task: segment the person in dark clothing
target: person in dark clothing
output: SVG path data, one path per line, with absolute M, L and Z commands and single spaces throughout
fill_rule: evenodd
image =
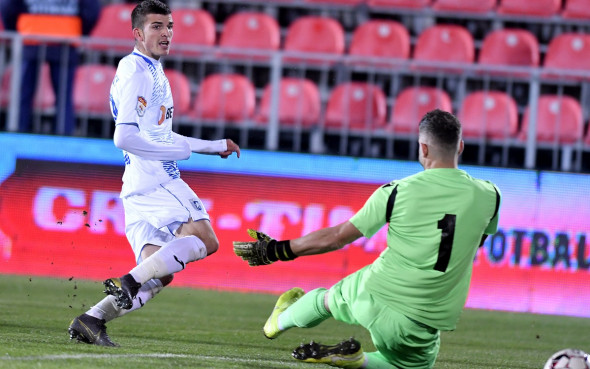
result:
M 36 40 L 27 39 L 26 36 L 49 36 L 67 39 L 75 38 L 89 34 L 96 24 L 100 15 L 101 7 L 100 0 L 0 0 L 0 13 L 5 29 L 9 31 L 16 31 L 25 37 L 22 56 L 20 110 L 19 117 L 19 132 L 31 132 L 33 102 L 38 82 L 40 67 L 46 61 L 50 68 L 52 84 L 56 95 L 56 116 L 55 133 L 69 135 L 73 134 L 75 127 L 75 114 L 73 104 L 73 85 L 75 72 L 79 61 L 79 54 L 76 45 L 68 42 L 60 43 L 47 43 Z

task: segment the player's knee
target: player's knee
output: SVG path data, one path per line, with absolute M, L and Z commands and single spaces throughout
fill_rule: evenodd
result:
M 207 255 L 210 255 L 218 251 L 219 247 L 219 242 L 217 238 L 215 237 L 209 239 L 204 242 L 207 250 Z

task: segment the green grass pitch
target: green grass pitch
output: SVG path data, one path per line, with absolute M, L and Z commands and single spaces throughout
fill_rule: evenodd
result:
M 278 296 L 263 294 L 226 292 L 169 287 L 143 308 L 107 325 L 110 337 L 122 346 L 115 348 L 106 348 L 71 342 L 66 331 L 70 320 L 81 313 L 103 296 L 101 282 L 16 276 L 0 276 L 0 368 L 122 368 L 129 369 L 152 368 L 321 368 L 326 366 L 297 363 L 289 354 L 298 344 L 312 339 L 324 343 L 334 343 L 352 335 L 361 341 L 366 351 L 374 350 L 368 335 L 363 329 L 330 320 L 313 329 L 292 329 L 273 341 L 264 338 L 261 329 Z M 590 351 L 590 319 L 476 310 L 465 310 L 456 331 L 442 333 L 441 348 L 435 368 L 470 369 L 540 369 L 553 352 L 569 347 Z

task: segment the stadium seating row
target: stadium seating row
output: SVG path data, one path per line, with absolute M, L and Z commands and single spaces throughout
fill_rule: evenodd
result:
M 322 122 L 327 130 L 349 130 L 355 132 L 389 132 L 395 135 L 408 135 L 415 132 L 416 122 L 429 110 L 437 108 L 453 112 L 451 98 L 444 90 L 433 87 L 414 86 L 403 89 L 396 97 L 393 103 L 389 120 L 387 120 L 387 100 L 384 93 L 378 86 L 363 82 L 350 82 L 339 84 L 331 92 L 323 109 L 318 88 L 312 80 L 286 77 L 281 80 L 278 93 L 278 120 L 282 127 L 300 126 L 308 129 Z M 270 85 L 266 86 L 258 104 L 254 85 L 242 74 L 211 74 L 203 80 L 195 97 L 192 96 L 188 77 L 170 68 L 167 72 L 175 102 L 175 116 L 188 121 L 223 122 L 235 125 L 253 121 L 256 126 L 264 127 L 269 120 L 272 104 L 273 91 Z M 527 107 L 520 125 L 516 102 L 510 95 L 500 91 L 475 91 L 465 97 L 457 113 L 463 124 L 465 138 L 484 138 L 493 140 L 514 139 L 526 140 L 529 112 Z M 541 95 L 538 102 L 537 119 L 537 142 L 567 144 L 578 142 L 584 135 L 584 122 L 580 103 L 572 96 Z M 74 103 L 78 114 L 110 115 L 110 110 L 107 97 L 116 68 L 108 65 L 88 64 L 78 67 L 74 89 Z M 44 66 L 36 107 L 41 110 L 51 108 L 55 101 L 49 77 L 48 66 Z M 2 86 L 7 90 L 10 70 L 2 78 Z M 585 138 L 585 143 L 590 145 L 590 133 Z M 0 103 L 6 107 L 7 99 L 1 98 Z
M 391 20 L 372 19 L 358 26 L 353 33 L 346 54 L 358 57 L 409 59 L 427 62 L 478 63 L 482 65 L 494 65 L 522 67 L 536 67 L 541 65 L 540 45 L 534 34 L 524 29 L 502 29 L 491 32 L 484 39 L 477 57 L 474 39 L 465 26 L 437 24 L 426 29 L 419 35 L 412 50 L 411 39 L 408 31 L 401 23 Z M 215 46 L 236 49 L 252 49 L 270 51 L 280 50 L 338 56 L 346 52 L 346 37 L 342 27 L 335 19 L 316 16 L 304 16 L 294 21 L 288 28 L 281 49 L 281 32 L 275 19 L 267 14 L 259 12 L 243 12 L 232 15 L 225 22 L 217 40 L 214 20 L 207 11 L 196 9 L 177 9 L 173 12 L 175 19 L 175 50 L 182 50 L 182 45 Z M 576 71 L 590 70 L 590 34 L 578 33 L 564 33 L 553 38 L 548 45 L 542 67 Z M 127 4 L 112 4 L 104 9 L 98 25 L 92 33 L 92 37 L 104 39 L 129 39 L 129 34 L 120 31 L 121 27 L 127 27 L 131 6 Z M 245 57 L 233 53 L 233 57 Z
M 547 17 L 559 15 L 565 18 L 576 19 L 586 19 L 590 18 L 590 3 L 585 0 L 562 0 L 548 0 L 480 0 L 476 1 L 470 0 L 305 0 L 305 2 L 314 3 L 336 4 L 352 6 L 357 6 L 364 3 L 370 7 L 381 8 L 393 7 L 415 9 L 429 7 L 437 11 L 461 12 L 478 13 L 495 12 L 498 14 L 536 16 Z

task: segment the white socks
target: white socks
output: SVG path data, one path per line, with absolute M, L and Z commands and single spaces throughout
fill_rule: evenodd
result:
M 207 251 L 203 242 L 197 237 L 193 235 L 174 239 L 147 258 L 129 272 L 136 281 L 142 285 L 133 301 L 132 307 L 128 310 L 120 308 L 116 305 L 115 297 L 111 295 L 107 296 L 90 309 L 88 310 L 87 314 L 99 319 L 103 319 L 107 322 L 128 313 L 141 307 L 158 293 L 162 290 L 163 286 L 159 278 L 173 274 L 184 269 L 187 264 L 193 261 L 200 260 L 207 256 Z
M 111 295 L 107 296 L 90 309 L 87 314 L 99 319 L 103 319 L 107 322 L 126 314 L 141 307 L 163 289 L 163 285 L 159 279 L 152 279 L 145 283 L 139 290 L 134 300 L 133 298 L 133 306 L 129 310 L 118 307 L 115 301 L 115 297 Z
M 149 280 L 154 278 L 158 278 L 173 274 L 184 269 L 186 265 L 190 262 L 202 259 L 207 256 L 207 251 L 205 245 L 198 237 L 192 235 L 174 239 L 147 258 L 129 272 L 138 283 L 143 284 Z

